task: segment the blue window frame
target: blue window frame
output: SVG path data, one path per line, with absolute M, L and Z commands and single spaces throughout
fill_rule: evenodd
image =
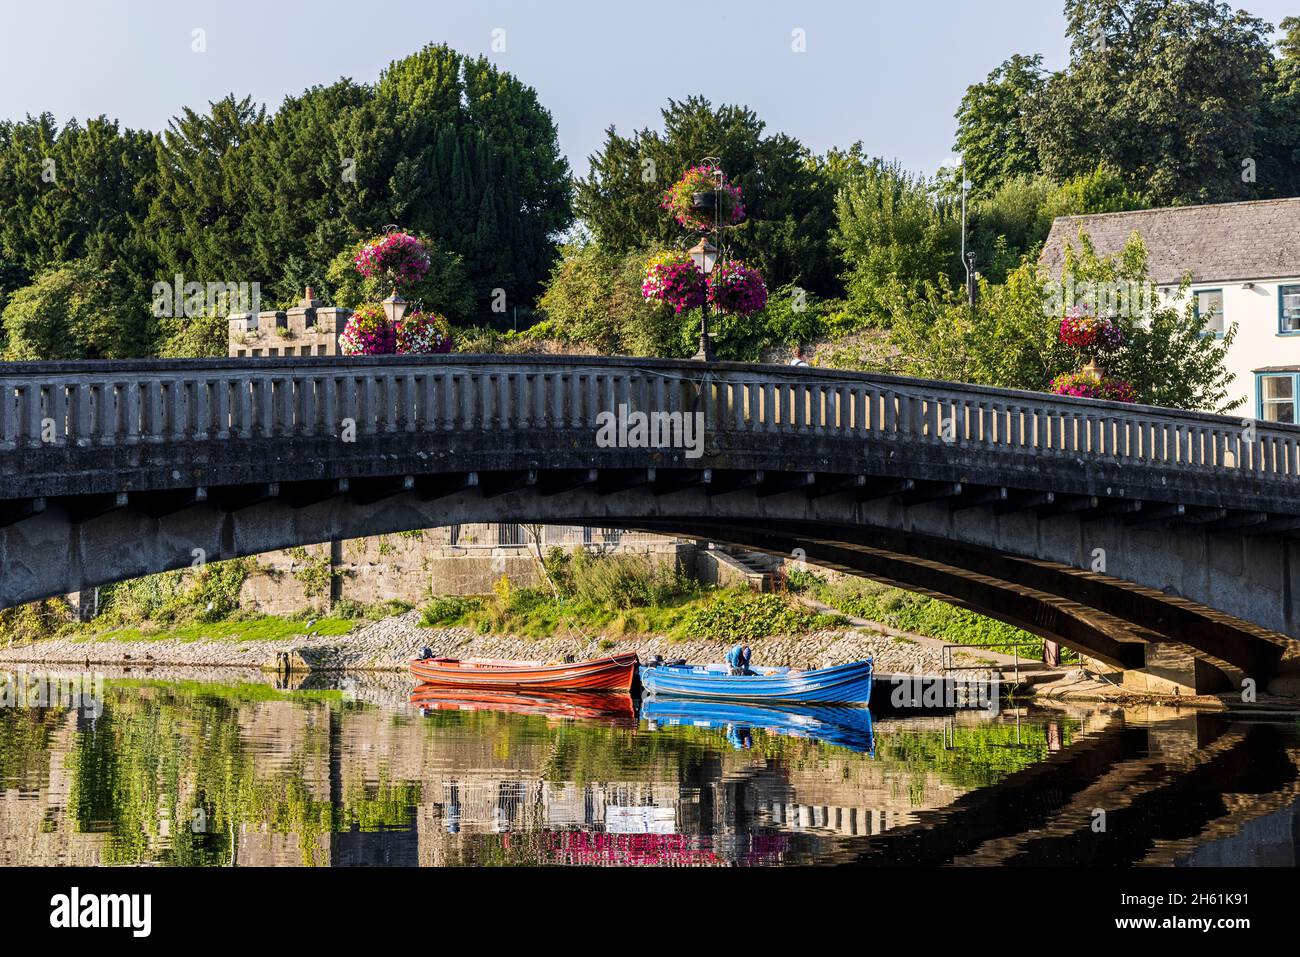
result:
M 1297 381 L 1300 377 L 1298 373 L 1256 373 L 1257 418 L 1263 421 L 1286 423 L 1294 423 L 1298 422 L 1297 413 Z
M 1278 292 L 1279 334 L 1293 334 L 1300 333 L 1300 285 L 1279 285 Z
M 1209 316 L 1207 327 L 1205 331 L 1206 335 L 1212 334 L 1217 338 L 1223 338 L 1225 329 L 1223 295 L 1222 289 L 1205 289 L 1193 291 L 1193 297 L 1197 317 L 1204 315 Z

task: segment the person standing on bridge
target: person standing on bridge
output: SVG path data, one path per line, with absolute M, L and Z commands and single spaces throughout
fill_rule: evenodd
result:
M 805 352 L 802 345 L 796 345 L 794 355 L 790 360 L 788 364 L 791 366 L 807 367 L 809 364 L 805 356 Z

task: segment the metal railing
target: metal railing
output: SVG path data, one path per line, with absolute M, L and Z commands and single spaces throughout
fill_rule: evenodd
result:
M 645 413 L 651 443 L 680 432 L 686 414 L 710 432 L 835 435 L 1144 465 L 1179 470 L 1241 472 L 1292 482 L 1300 475 L 1300 428 L 1140 406 L 910 379 L 780 367 L 617 359 L 454 356 L 419 360 L 229 360 L 123 363 L 16 363 L 0 370 L 0 451 L 66 445 L 105 446 L 290 436 L 339 436 L 350 426 L 360 435 L 423 432 L 596 430 L 610 413 Z
M 1042 648 L 1042 641 L 1009 641 L 962 644 L 944 644 L 941 649 L 940 667 L 944 672 L 968 670 L 1001 670 L 1001 666 L 996 661 L 991 664 L 959 665 L 953 664 L 952 650 L 982 649 L 991 650 L 999 648 L 1012 648 L 1015 685 L 1020 684 L 1020 649 L 1026 647 Z M 1027 664 L 1035 659 L 1025 658 Z

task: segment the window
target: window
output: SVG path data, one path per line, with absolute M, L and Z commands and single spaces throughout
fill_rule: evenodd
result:
M 1284 285 L 1279 287 L 1279 332 L 1284 333 L 1291 333 L 1300 332 L 1300 285 Z
M 1271 375 L 1259 375 L 1259 387 L 1258 391 L 1260 399 L 1259 418 L 1265 421 L 1287 423 L 1296 423 L 1296 376 L 1293 374 Z
M 1223 337 L 1225 328 L 1222 290 L 1217 289 L 1195 291 L 1195 309 L 1198 317 L 1203 317 L 1207 318 L 1206 334 L 1212 334 L 1218 337 Z

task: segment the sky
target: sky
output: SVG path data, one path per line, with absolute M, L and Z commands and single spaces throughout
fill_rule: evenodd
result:
M 386 65 L 432 42 L 445 42 L 463 53 L 486 56 L 533 87 L 557 121 L 561 148 L 579 176 L 611 123 L 622 133 L 658 125 L 668 99 L 700 93 L 715 103 L 742 103 L 755 111 L 771 131 L 788 132 L 816 152 L 861 140 L 869 154 L 899 160 L 910 169 L 932 173 L 952 155 L 955 113 L 964 90 L 1014 53 L 1042 53 L 1049 69 L 1060 69 L 1069 59 L 1061 0 L 728 0 L 480 0 L 476 2 L 296 0 L 81 0 L 77 2 L 0 0 L 0 119 L 49 111 L 60 121 L 105 114 L 131 127 L 160 130 L 184 105 L 200 109 L 227 94 L 248 95 L 274 109 L 288 95 L 347 76 L 362 82 L 374 81 Z M 1295 13 L 1295 0 L 1250 0 L 1244 8 L 1273 24 Z M 804 52 L 794 51 L 801 30 Z

